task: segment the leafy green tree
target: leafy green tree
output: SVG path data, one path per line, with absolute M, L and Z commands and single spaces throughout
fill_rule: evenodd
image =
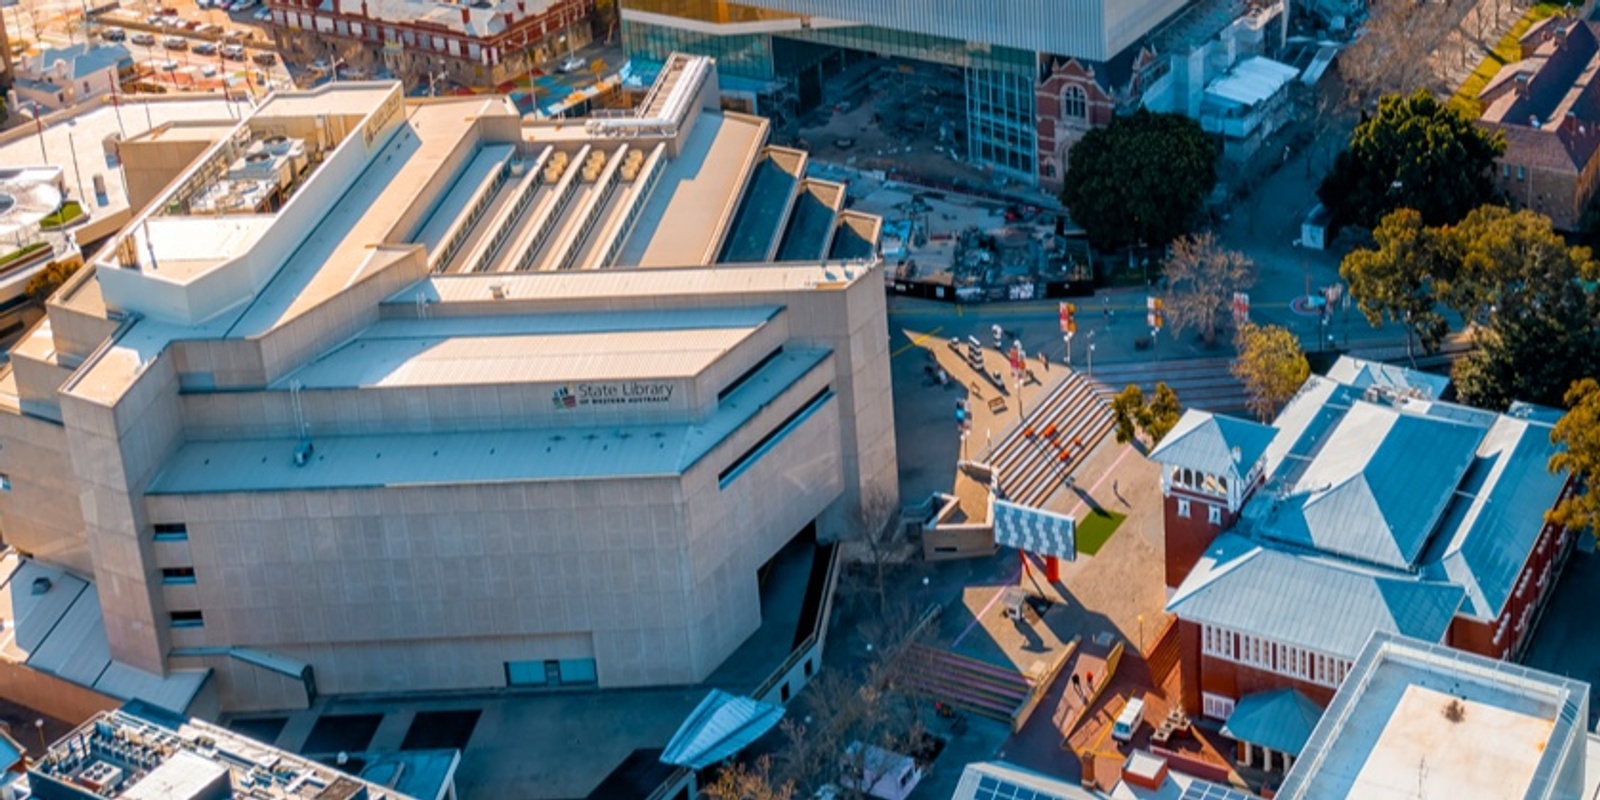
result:
M 1177 424 L 1182 412 L 1179 400 L 1174 390 L 1164 383 L 1158 383 L 1148 399 L 1139 386 L 1131 384 L 1113 398 L 1112 403 L 1116 440 L 1119 444 L 1124 444 L 1135 440 L 1140 432 L 1150 438 L 1152 445 L 1157 444 Z
M 1157 113 L 1141 109 L 1131 115 L 1117 118 L 1108 127 L 1091 130 L 1072 149 L 1061 197 L 1073 220 L 1084 228 L 1092 245 L 1105 251 L 1141 243 L 1166 243 L 1191 229 L 1215 183 L 1217 146 L 1195 120 L 1182 115 Z
M 1340 154 L 1316 193 L 1335 227 L 1351 224 L 1373 229 L 1390 211 L 1400 208 L 1414 208 L 1428 225 L 1450 224 L 1462 219 L 1473 209 L 1494 199 L 1493 171 L 1495 159 L 1506 150 L 1503 135 L 1480 128 L 1470 118 L 1443 103 L 1426 91 L 1420 90 L 1408 96 L 1391 95 L 1380 99 L 1376 115 L 1367 118 L 1355 128 L 1348 148 Z
M 1425 352 L 1435 352 L 1448 330 L 1448 323 L 1439 311 L 1434 285 L 1435 276 L 1454 273 L 1455 258 L 1451 251 L 1452 240 L 1436 230 L 1425 227 L 1421 215 L 1412 209 L 1401 209 L 1386 215 L 1374 233 L 1377 249 L 1357 249 L 1344 257 L 1340 271 L 1361 311 L 1372 326 L 1380 326 L 1386 318 L 1405 326 L 1407 356 L 1415 367 L 1414 339 L 1419 340 Z
M 1236 356 L 1229 369 L 1244 384 L 1247 394 L 1247 406 L 1264 422 L 1270 421 L 1282 405 L 1294 396 L 1310 375 L 1309 364 L 1296 337 L 1284 327 L 1247 324 L 1238 331 Z
M 1550 440 L 1561 448 L 1550 458 L 1549 469 L 1553 472 L 1568 472 L 1589 487 L 1589 491 L 1574 493 L 1563 500 L 1546 515 L 1548 521 L 1574 528 L 1586 528 L 1594 532 L 1596 519 L 1600 519 L 1600 492 L 1594 491 L 1592 480 L 1600 473 L 1600 383 L 1593 378 L 1585 378 L 1573 383 L 1565 393 L 1564 399 L 1569 411 L 1554 427 Z
M 1129 384 L 1113 398 L 1111 405 L 1114 422 L 1116 443 L 1125 444 L 1135 440 L 1137 435 L 1137 428 L 1145 406 L 1145 398 L 1142 390 L 1137 385 Z
M 1164 299 L 1165 311 L 1175 333 L 1189 328 L 1198 329 L 1207 345 L 1213 344 L 1222 321 L 1227 319 L 1234 294 L 1254 286 L 1258 272 L 1253 261 L 1243 254 L 1221 246 L 1210 231 L 1200 234 L 1181 237 L 1173 242 L 1171 255 L 1164 269 L 1168 287 Z
M 1161 382 L 1156 385 L 1154 392 L 1145 406 L 1141 421 L 1141 428 L 1150 438 L 1153 445 L 1158 444 L 1176 425 L 1181 417 L 1182 411 L 1177 395 L 1167 384 Z
M 1456 227 L 1436 232 L 1452 241 L 1449 248 L 1458 264 L 1440 272 L 1453 274 L 1441 283 L 1440 297 L 1476 324 L 1472 351 L 1454 365 L 1453 376 L 1460 400 L 1490 409 L 1503 409 L 1516 399 L 1557 406 L 1575 380 L 1595 374 L 1600 365 L 1600 299 L 1591 288 L 1599 270 L 1588 248 L 1570 246 L 1552 228 L 1548 217 L 1528 211 L 1514 212 L 1498 207 L 1484 207 L 1474 211 Z

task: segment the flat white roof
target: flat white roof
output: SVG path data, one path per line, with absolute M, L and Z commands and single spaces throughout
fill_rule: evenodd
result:
M 553 427 L 475 432 L 313 437 L 314 453 L 305 467 L 292 463 L 297 441 L 281 439 L 191 441 L 181 446 L 151 483 L 148 494 L 171 494 L 348 488 L 493 482 L 659 477 L 678 476 L 829 357 L 829 350 L 790 348 L 781 353 L 726 398 L 710 416 L 693 424 L 674 423 Z
M 1553 719 L 1541 713 L 1538 705 L 1510 695 L 1494 698 L 1461 698 L 1408 680 L 1404 670 L 1383 670 L 1367 688 L 1374 712 L 1349 721 L 1349 735 L 1373 741 L 1366 759 L 1351 766 L 1347 796 L 1376 800 L 1427 797 L 1518 797 L 1525 794 L 1552 732 Z M 1452 702 L 1460 703 L 1461 721 L 1452 721 L 1446 714 Z M 1324 781 L 1331 777 L 1325 769 Z
M 166 124 L 202 121 L 237 122 L 250 112 L 248 102 L 231 103 L 217 95 L 196 94 L 158 98 L 136 95 L 120 95 L 115 105 L 96 103 L 83 109 L 75 108 L 45 116 L 42 133 L 32 124 L 15 127 L 0 137 L 0 167 L 10 168 L 48 164 L 62 166 L 64 181 L 73 197 L 79 199 L 92 216 L 107 216 L 130 210 L 121 170 L 106 152 L 105 143 L 111 137 L 130 139 Z M 106 182 L 107 203 L 101 206 L 94 194 L 93 178 L 98 174 Z
M 378 339 L 360 338 L 325 355 L 298 371 L 292 378 L 309 388 L 425 386 L 443 386 L 693 377 L 750 335 L 755 328 L 705 328 L 688 330 L 482 336 L 456 336 Z
M 765 123 L 757 118 L 706 111 L 699 115 L 677 158 L 666 167 L 617 259 L 619 265 L 650 267 L 703 265 L 717 254 L 710 252 L 719 221 L 731 218 L 745 178 L 765 137 Z
M 1363 800 L 1411 800 L 1415 798 L 1549 798 L 1569 796 L 1576 788 L 1562 785 L 1567 757 L 1583 758 L 1583 747 L 1573 745 L 1585 726 L 1588 686 L 1565 678 L 1415 640 L 1377 634 L 1345 682 L 1282 786 L 1280 798 L 1359 798 Z

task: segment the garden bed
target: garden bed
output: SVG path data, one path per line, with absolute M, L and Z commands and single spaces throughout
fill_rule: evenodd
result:
M 42 230 L 52 230 L 64 227 L 84 217 L 86 213 L 78 202 L 69 200 L 53 213 L 43 218 L 39 223 Z

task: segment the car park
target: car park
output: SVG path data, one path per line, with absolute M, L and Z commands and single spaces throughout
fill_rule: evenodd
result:
M 151 46 L 156 43 L 156 39 L 154 35 L 148 32 L 136 32 L 128 38 L 134 45 Z
M 191 51 L 199 55 L 208 56 L 217 54 L 218 48 L 216 44 L 209 42 L 199 42 L 192 45 Z
M 170 50 L 185 50 L 189 48 L 188 40 L 179 36 L 169 36 L 163 38 L 162 43 L 164 47 Z

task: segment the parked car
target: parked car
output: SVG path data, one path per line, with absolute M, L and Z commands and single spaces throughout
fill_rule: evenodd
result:
M 194 53 L 207 56 L 214 55 L 218 52 L 218 48 L 216 44 L 209 42 L 197 42 L 191 48 Z
M 208 78 L 216 76 L 218 72 L 218 68 L 212 64 L 205 64 L 200 69 L 201 75 Z
M 188 40 L 182 37 L 176 36 L 168 36 L 163 38 L 162 42 L 163 46 L 170 50 L 187 50 L 189 45 Z
M 227 44 L 222 47 L 220 52 L 222 57 L 231 60 L 241 61 L 245 59 L 246 55 L 245 49 L 242 45 L 234 44 Z
M 571 73 L 582 69 L 588 64 L 585 60 L 579 57 L 571 56 L 561 63 L 559 70 L 562 73 Z
M 261 8 L 252 15 L 255 20 L 262 22 L 269 22 L 273 19 L 272 11 L 268 8 Z
M 237 41 L 249 39 L 251 35 L 248 31 L 238 29 L 234 29 L 228 31 L 223 37 L 230 41 Z
M 235 0 L 227 9 L 232 13 L 236 13 L 248 10 L 255 7 L 258 3 L 258 0 Z
M 152 33 L 146 32 L 136 32 L 128 38 L 134 45 L 151 46 L 156 43 L 156 38 Z
M 156 65 L 159 70 L 167 72 L 173 72 L 177 70 L 179 66 L 178 62 L 170 60 L 160 62 Z
M 277 60 L 276 54 L 269 52 L 260 52 L 252 56 L 252 60 L 259 65 L 270 66 L 276 64 Z
M 145 23 L 153 27 L 164 27 L 167 23 L 167 17 L 158 14 L 147 17 L 146 22 Z
M 196 30 L 197 34 L 208 36 L 219 36 L 224 32 L 222 26 L 215 24 L 204 24 Z
M 102 34 L 103 38 L 107 41 L 112 42 L 118 42 L 125 41 L 128 35 L 125 29 L 113 26 L 105 29 Z

